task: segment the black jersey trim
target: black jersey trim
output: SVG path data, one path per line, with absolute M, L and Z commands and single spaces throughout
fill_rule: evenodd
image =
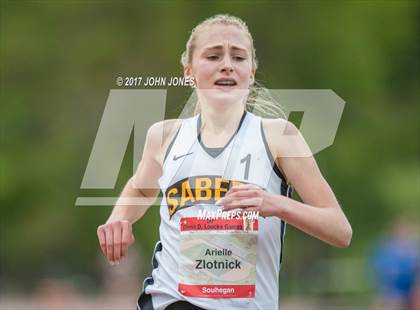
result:
M 282 180 L 281 190 L 281 194 L 286 196 L 288 191 L 289 186 L 285 177 L 279 168 L 272 155 L 268 145 L 264 131 L 263 126 L 262 119 L 260 123 L 260 128 L 263 141 L 266 151 L 267 155 L 269 159 L 272 164 L 272 167 L 277 176 Z
M 247 111 L 244 111 L 242 116 L 241 117 L 238 127 L 234 133 L 224 147 L 216 148 L 210 148 L 204 145 L 203 141 L 202 143 L 200 128 L 201 130 L 201 113 L 199 116 L 197 120 L 197 138 L 200 144 L 204 150 L 207 154 L 214 158 L 218 157 L 226 148 L 228 146 L 239 131 L 242 125 L 244 120 L 247 113 Z
M 157 253 L 162 251 L 163 248 L 162 243 L 163 242 L 159 241 L 155 244 L 155 246 L 152 257 L 151 263 L 153 270 L 152 269 L 152 273 L 154 269 L 158 268 L 159 265 L 157 259 L 156 260 L 156 255 Z M 145 291 L 145 290 L 148 285 L 152 285 L 154 284 L 154 280 L 152 275 L 151 275 L 144 280 L 143 285 L 143 291 Z
M 158 268 L 158 262 L 156 258 L 156 254 L 159 252 L 161 252 L 163 248 L 162 243 L 161 241 L 158 241 L 155 246 L 154 252 L 153 254 L 151 263 L 153 268 L 154 269 Z
M 140 296 L 137 303 L 137 306 L 136 310 L 155 310 L 153 306 L 152 297 L 150 294 L 146 294 L 143 292 Z
M 287 223 L 283 220 L 281 220 L 280 239 L 281 244 L 280 259 L 280 264 L 282 263 L 284 252 L 284 245 L 285 237 L 286 225 Z M 293 191 L 293 189 L 291 185 L 288 185 L 286 191 L 286 197 L 292 198 L 291 197 Z
M 280 264 L 282 263 L 284 247 L 284 240 L 286 224 L 285 221 L 281 220 L 281 224 L 280 239 L 281 246 L 280 257 Z
M 291 198 L 293 191 L 293 187 L 290 185 L 289 185 L 286 192 L 286 196 L 290 198 Z
M 144 310 L 153 310 L 153 304 L 151 300 L 151 295 L 146 294 L 145 289 L 146 291 L 147 286 L 155 284 L 154 283 L 153 274 L 153 270 L 157 268 L 158 268 L 159 265 L 156 256 L 157 253 L 162 251 L 163 247 L 162 243 L 163 242 L 159 241 L 155 244 L 155 246 L 152 257 L 151 264 L 153 268 L 152 272 L 150 276 L 144 279 L 143 284 L 143 289 L 141 294 L 137 302 L 137 309 Z

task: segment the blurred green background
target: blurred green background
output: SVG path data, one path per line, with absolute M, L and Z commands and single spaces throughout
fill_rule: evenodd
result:
M 331 89 L 346 101 L 346 105 L 334 144 L 316 156 L 320 168 L 336 194 L 353 227 L 354 235 L 351 247 L 343 250 L 332 248 L 289 226 L 287 230 L 284 259 L 280 276 L 280 299 L 285 301 L 305 298 L 319 303 L 325 300 L 335 305 L 371 305 L 374 295 L 369 273 L 368 258 L 376 241 L 388 232 L 395 219 L 403 216 L 411 221 L 415 231 L 419 232 L 419 37 L 420 10 L 418 1 L 297 1 L 272 2 L 233 1 L 229 2 L 179 1 L 134 2 L 128 1 L 1 1 L 1 122 L 2 126 L 1 169 L 1 238 L 1 296 L 39 293 L 40 281 L 50 279 L 71 284 L 76 294 L 103 294 L 109 268 L 100 255 L 96 234 L 96 227 L 105 222 L 112 208 L 107 207 L 74 207 L 76 197 L 90 194 L 79 189 L 110 89 L 114 88 L 117 76 L 182 76 L 180 57 L 192 28 L 203 19 L 218 13 L 227 13 L 241 17 L 246 21 L 253 36 L 259 62 L 258 80 L 271 89 Z M 151 208 L 147 215 L 134 226 L 137 247 L 132 250 L 138 255 L 133 264 L 138 270 L 132 293 L 134 299 L 141 288 L 143 277 L 152 270 L 149 261 L 158 236 L 159 208 Z M 168 89 L 166 118 L 177 117 L 190 92 L 186 86 Z M 95 191 L 96 195 L 117 196 L 131 173 L 132 147 L 131 142 L 115 190 Z

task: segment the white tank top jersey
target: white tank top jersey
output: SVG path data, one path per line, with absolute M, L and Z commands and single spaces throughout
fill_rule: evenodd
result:
M 179 130 L 168 148 L 163 165 L 163 174 L 159 181 L 163 196 L 160 208 L 161 223 L 159 228 L 160 240 L 156 245 L 152 260 L 153 269 L 151 277 L 146 278 L 143 284 L 143 288 L 146 294 L 151 294 L 154 309 L 164 309 L 172 303 L 181 300 L 205 309 L 278 309 L 278 284 L 285 230 L 285 222 L 276 217 L 264 217 L 245 218 L 239 214 L 231 213 L 229 218 L 226 213 L 221 213 L 222 206 L 216 206 L 215 202 L 226 194 L 232 185 L 248 183 L 255 184 L 269 192 L 291 197 L 291 189 L 273 159 L 264 136 L 261 118 L 249 112 L 244 112 L 237 130 L 224 148 L 206 148 L 200 137 L 201 120 L 200 115 L 183 120 Z

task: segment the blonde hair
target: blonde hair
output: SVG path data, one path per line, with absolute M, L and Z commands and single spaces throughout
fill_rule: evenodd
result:
M 252 68 L 256 70 L 258 68 L 258 64 L 252 36 L 245 22 L 240 18 L 226 14 L 219 14 L 214 16 L 207 18 L 192 29 L 191 33 L 186 45 L 186 48 L 181 57 L 181 63 L 183 67 L 191 65 L 194 51 L 196 47 L 196 43 L 199 31 L 207 26 L 218 25 L 235 26 L 242 30 L 249 37 L 251 48 Z M 259 82 L 255 81 L 250 87 L 249 93 L 245 103 L 245 110 L 264 117 L 270 117 L 268 118 L 278 117 L 286 119 L 286 116 L 280 104 L 273 98 L 268 89 L 261 85 Z M 194 114 L 198 114 L 200 110 L 198 101 L 195 101 Z

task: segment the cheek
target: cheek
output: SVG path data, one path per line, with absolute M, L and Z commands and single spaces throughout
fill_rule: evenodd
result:
M 246 69 L 244 70 L 240 70 L 242 71 L 238 72 L 238 77 L 239 75 L 240 81 L 244 84 L 248 84 L 252 73 L 251 72 L 250 70 Z
M 237 66 L 236 71 L 238 75 L 241 79 L 245 78 L 249 78 L 251 76 L 252 72 L 252 67 L 250 63 L 244 63 Z
M 205 64 L 207 63 L 201 63 L 203 64 L 198 64 L 197 68 L 199 68 L 200 69 L 196 70 L 194 75 L 199 83 L 206 83 L 210 78 L 214 72 L 214 70 L 211 65 Z

